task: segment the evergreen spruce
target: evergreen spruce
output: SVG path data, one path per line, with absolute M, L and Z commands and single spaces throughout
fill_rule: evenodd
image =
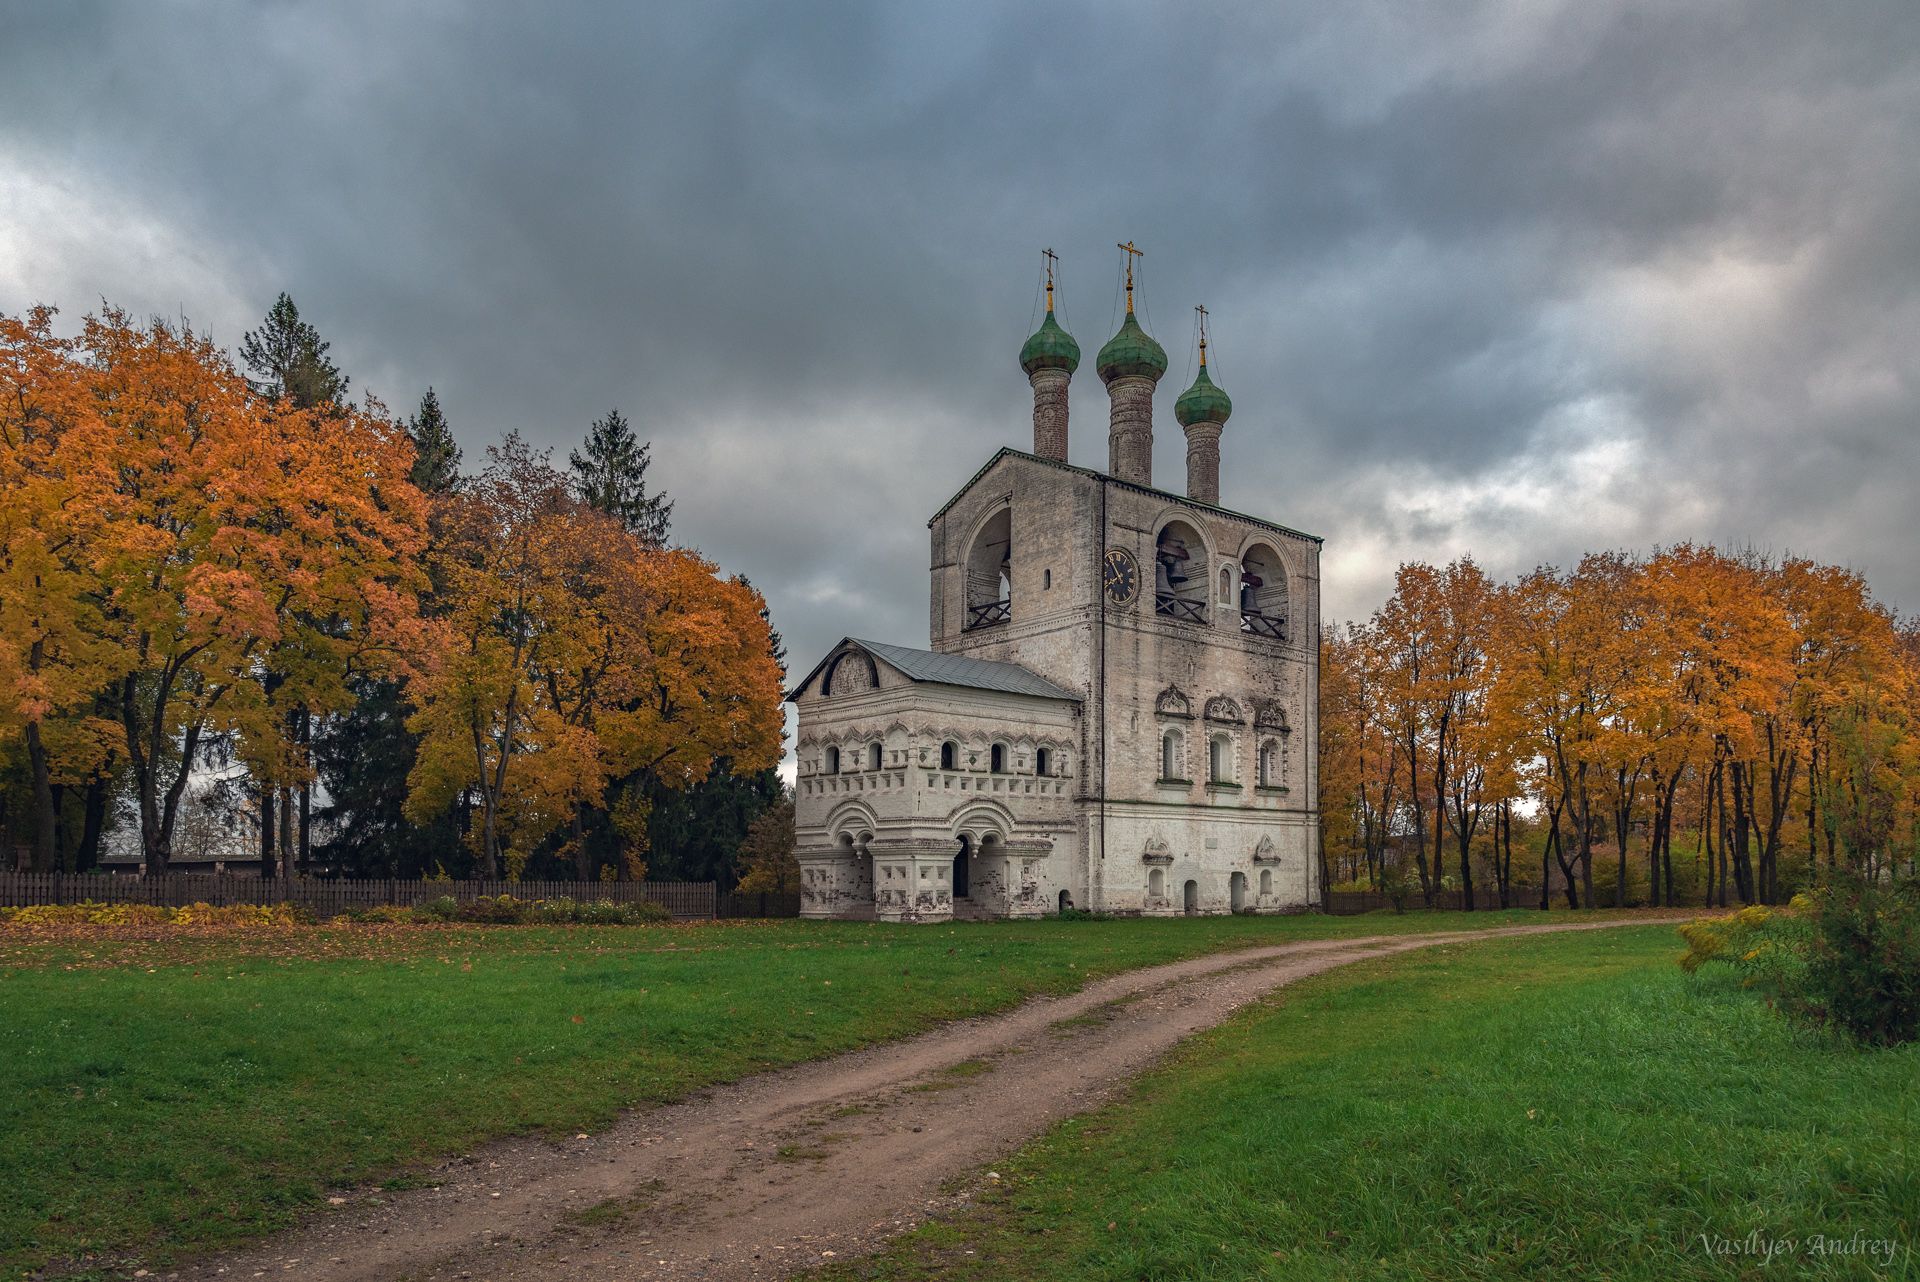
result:
M 664 494 L 648 495 L 645 476 L 650 463 L 650 443 L 639 441 L 628 422 L 617 408 L 592 423 L 582 451 L 570 451 L 569 460 L 575 494 L 583 502 L 616 518 L 634 535 L 651 546 L 664 546 L 667 540 L 672 503 Z
M 344 405 L 350 381 L 327 356 L 330 344 L 320 338 L 314 326 L 302 320 L 297 306 L 286 292 L 282 292 L 269 310 L 261 327 L 242 336 L 241 357 L 254 377 L 249 380 L 257 391 L 307 409 L 327 404 Z
M 409 421 L 408 430 L 416 450 L 416 458 L 411 475 L 414 485 L 430 494 L 446 494 L 457 488 L 462 452 L 451 432 L 433 388 L 429 387 L 422 398 L 419 409 Z

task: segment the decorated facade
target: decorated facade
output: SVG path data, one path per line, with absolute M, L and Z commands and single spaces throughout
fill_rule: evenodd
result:
M 1188 443 L 1185 494 L 1152 485 L 1153 398 L 1168 359 L 1135 317 L 1129 250 L 1126 319 L 1095 360 L 1109 398 L 1109 464 L 1105 472 L 1067 464 L 1067 393 L 1080 350 L 1056 319 L 1049 275 L 1046 318 L 1020 353 L 1034 395 L 1032 453 L 1003 447 L 931 519 L 930 647 L 924 650 L 846 637 L 789 694 L 798 707 L 797 830 L 803 916 L 912 921 L 1037 916 L 1071 907 L 1108 913 L 1160 915 L 1300 911 L 1319 902 L 1316 758 L 1320 539 L 1219 505 L 1221 438 L 1233 404 L 1209 376 L 1203 312 L 1198 377 L 1173 406 Z

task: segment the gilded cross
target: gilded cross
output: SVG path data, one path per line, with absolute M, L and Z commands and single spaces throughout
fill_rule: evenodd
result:
M 1143 256 L 1143 251 L 1138 250 L 1130 239 L 1128 242 L 1116 244 L 1118 248 L 1122 249 L 1127 256 L 1125 284 L 1128 314 L 1132 314 L 1134 310 L 1133 300 L 1134 282 L 1134 259 Z

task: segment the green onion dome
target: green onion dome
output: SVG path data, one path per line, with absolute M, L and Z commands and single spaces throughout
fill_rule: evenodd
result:
M 1174 407 L 1175 417 L 1183 427 L 1199 423 L 1225 424 L 1232 412 L 1232 402 L 1225 392 L 1211 382 L 1206 365 L 1202 364 L 1193 385 L 1179 396 Z
M 1065 370 L 1069 375 L 1078 367 L 1081 353 L 1078 344 L 1056 321 L 1053 311 L 1049 309 L 1040 327 L 1024 344 L 1020 353 L 1020 363 L 1023 370 L 1030 376 L 1039 370 L 1049 368 Z
M 1129 310 L 1120 329 L 1099 352 L 1097 358 L 1097 371 L 1102 380 L 1108 383 L 1125 376 L 1143 376 L 1156 381 L 1167 371 L 1168 363 L 1164 349 L 1140 327 L 1134 314 Z

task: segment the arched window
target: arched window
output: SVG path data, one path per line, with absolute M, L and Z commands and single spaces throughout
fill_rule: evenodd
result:
M 954 741 L 949 740 L 942 743 L 940 751 L 940 767 L 944 770 L 952 770 L 957 769 L 957 760 L 958 746 Z
M 1216 734 L 1210 739 L 1208 756 L 1209 772 L 1208 778 L 1211 783 L 1223 784 L 1232 783 L 1232 740 L 1225 734 Z
M 824 773 L 836 775 L 840 772 L 840 751 L 837 746 L 830 746 L 825 749 L 824 764 Z
M 1264 897 L 1272 894 L 1273 875 L 1271 869 L 1262 869 L 1260 874 L 1259 893 Z
M 1037 776 L 1046 777 L 1050 774 L 1051 761 L 1049 748 L 1041 747 L 1036 750 L 1035 763 L 1035 772 Z
M 1161 750 L 1162 754 L 1160 777 L 1167 780 L 1181 779 L 1181 739 L 1178 731 L 1168 730 L 1163 734 Z
M 1219 570 L 1217 603 L 1223 607 L 1230 607 L 1233 603 L 1232 573 L 1229 568 L 1224 566 Z
M 1156 868 L 1149 872 L 1149 895 L 1156 899 L 1164 897 L 1165 891 L 1165 875 L 1163 870 Z
M 999 743 L 993 743 L 990 749 L 990 773 L 1000 774 L 1006 772 L 1006 746 Z
M 1276 741 L 1266 740 L 1260 748 L 1258 783 L 1264 787 L 1279 787 L 1280 779 L 1279 750 Z
M 881 770 L 883 762 L 883 749 L 881 743 L 875 742 L 868 747 L 868 770 Z

